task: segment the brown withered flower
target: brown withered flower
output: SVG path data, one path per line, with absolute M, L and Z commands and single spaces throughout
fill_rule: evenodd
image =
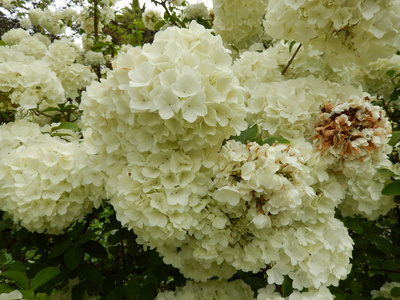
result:
M 336 106 L 331 103 L 326 103 L 321 109 L 321 114 L 315 125 L 315 129 L 317 133 L 313 138 L 316 142 L 316 147 L 323 153 L 328 152 L 337 157 L 341 157 L 345 159 L 362 159 L 373 151 L 379 149 L 388 142 L 388 138 L 391 132 L 390 124 L 384 116 L 380 107 L 372 105 L 369 98 L 365 97 L 364 99 L 358 98 L 352 99 L 347 102 L 336 105 Z

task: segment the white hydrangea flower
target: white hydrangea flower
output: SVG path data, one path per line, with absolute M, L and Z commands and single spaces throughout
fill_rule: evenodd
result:
M 310 289 L 306 292 L 300 292 L 295 290 L 292 294 L 286 297 L 282 297 L 280 293 L 276 291 L 276 285 L 269 285 L 266 287 L 258 290 L 257 300 L 333 300 L 334 296 L 330 292 L 328 288 L 324 286 L 318 289 Z
M 158 22 L 162 21 L 162 18 L 160 12 L 155 10 L 149 9 L 148 9 L 143 13 L 142 17 L 143 23 L 147 29 L 151 30 L 155 30 L 155 27 Z
M 261 269 L 270 266 L 269 281 L 282 284 L 283 275 L 289 275 L 294 281 L 294 286 L 298 288 L 337 284 L 338 280 L 345 278 L 350 269 L 349 259 L 351 255 L 352 242 L 343 224 L 334 219 L 333 214 L 335 205 L 329 204 L 327 211 L 324 205 L 332 202 L 321 194 L 316 196 L 312 185 L 315 181 L 310 175 L 311 169 L 307 167 L 299 151 L 287 145 L 260 146 L 255 143 L 244 145 L 238 142 L 229 141 L 223 146 L 214 170 L 213 189 L 209 190 L 209 195 L 202 200 L 202 218 L 196 217 L 196 222 L 188 232 L 186 239 L 174 244 L 165 243 L 156 247 L 166 263 L 170 263 L 181 270 L 184 276 L 203 281 L 214 276 L 221 278 L 229 278 L 238 270 L 257 272 Z M 325 238 L 324 234 L 331 231 L 337 232 L 339 241 L 329 238 Z M 318 264 L 319 256 L 323 252 L 324 264 Z
M 55 105 L 63 101 L 64 91 L 61 84 L 56 75 L 49 67 L 46 62 L 39 60 L 28 63 L 15 61 L 12 60 L 0 63 L 0 91 L 5 92 L 11 92 L 11 102 L 19 105 L 24 109 L 30 109 L 35 108 L 43 103 L 50 105 Z
M 0 2 L 1 6 L 5 8 L 6 9 L 10 10 L 14 8 L 15 8 L 15 6 L 12 2 L 14 1 L 12 0 L 1 0 Z
M 3 34 L 1 38 L 6 44 L 11 46 L 17 44 L 22 41 L 22 40 L 30 37 L 29 33 L 26 30 L 19 28 L 15 29 L 12 29 L 7 32 Z
M 85 54 L 85 64 L 94 66 L 96 65 L 103 64 L 105 61 L 104 57 L 102 52 L 87 51 Z
M 194 4 L 191 4 L 186 7 L 183 12 L 183 17 L 189 19 L 189 20 L 199 18 L 205 19 L 209 19 L 209 16 L 208 9 L 205 5 L 204 3 L 198 3 Z
M 185 286 L 177 288 L 175 291 L 167 291 L 158 293 L 155 300 L 185 300 L 189 299 L 194 300 L 201 300 L 205 299 L 210 300 L 248 300 L 255 299 L 251 287 L 241 280 L 237 280 L 228 282 L 224 280 L 211 280 L 204 283 L 196 283 L 192 281 L 188 281 Z
M 400 46 L 398 35 L 400 28 L 400 22 L 397 17 L 400 11 L 400 4 L 396 1 L 356 1 L 346 0 L 323 2 L 314 0 L 306 1 L 290 1 L 270 0 L 268 4 L 264 22 L 265 31 L 274 37 L 287 40 L 294 40 L 305 45 L 312 45 L 330 57 L 329 62 L 338 66 L 346 64 L 350 61 L 360 65 L 366 64 L 379 58 L 392 56 Z
M 231 59 L 220 38 L 213 36 L 210 31 L 194 22 L 186 29 L 170 28 L 156 35 L 153 44 L 147 44 L 140 48 L 130 48 L 120 53 L 113 63 L 114 69 L 107 74 L 107 80 L 90 85 L 84 94 L 81 107 L 85 112 L 82 120 L 85 126 L 93 128 L 93 137 L 100 148 L 100 152 L 108 154 L 110 166 L 117 162 L 121 164 L 129 151 L 138 151 L 144 153 L 149 151 L 155 153 L 166 150 L 175 149 L 201 154 L 206 164 L 210 151 L 216 153 L 224 140 L 246 128 L 243 94 L 239 83 L 230 68 Z
M 375 290 L 371 291 L 372 299 L 374 299 L 379 297 L 383 297 L 387 299 L 398 300 L 400 299 L 400 297 L 392 296 L 390 292 L 394 287 L 400 287 L 400 283 L 398 282 L 389 282 L 391 283 L 386 283 L 379 289 L 381 290 Z
M 80 148 L 77 143 L 68 143 L 42 134 L 38 125 L 23 120 L 0 126 L 0 140 L 2 144 L 7 146 L 1 150 L 0 171 L 0 185 L 3 192 L 0 199 L 2 209 L 10 214 L 14 220 L 29 230 L 40 232 L 46 231 L 51 234 L 56 234 L 60 233 L 73 222 L 87 214 L 95 207 L 99 206 L 103 197 L 102 178 L 102 173 L 90 168 L 88 164 L 90 160 L 84 148 Z
M 213 10 L 214 14 L 213 29 L 216 33 L 220 35 L 225 43 L 233 45 L 239 49 L 246 49 L 253 44 L 257 42 L 261 42 L 264 33 L 262 24 L 268 0 L 253 0 L 244 2 L 240 0 L 213 0 Z
M 21 299 L 22 300 L 24 299 L 22 293 L 20 291 L 16 290 L 13 291 L 8 293 L 1 293 L 0 296 L 0 300 L 17 300 Z

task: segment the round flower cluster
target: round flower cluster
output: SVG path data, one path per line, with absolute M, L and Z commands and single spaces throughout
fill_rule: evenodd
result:
M 127 47 L 125 53 L 120 53 L 113 63 L 113 70 L 107 73 L 107 79 L 100 83 L 94 82 L 83 95 L 81 109 L 85 110 L 82 121 L 85 126 L 93 130 L 93 137 L 100 151 L 108 157 L 106 162 L 108 165 L 123 164 L 129 152 L 154 153 L 173 150 L 180 150 L 191 155 L 201 155 L 206 163 L 210 154 L 218 151 L 224 139 L 237 134 L 246 128 L 243 94 L 238 81 L 231 71 L 231 59 L 220 38 L 213 36 L 210 31 L 192 21 L 188 29 L 169 28 L 156 34 L 153 44 L 147 44 L 140 48 Z
M 220 35 L 225 43 L 232 45 L 239 49 L 247 49 L 253 44 L 261 41 L 264 33 L 262 23 L 268 1 L 266 0 L 254 0 L 245 2 L 238 0 L 214 0 L 213 3 L 214 16 L 213 29 L 216 33 Z
M 178 244 L 173 245 L 168 242 L 157 246 L 158 251 L 164 256 L 164 261 L 180 269 L 183 274 L 196 280 L 204 281 L 214 276 L 229 278 L 238 270 L 257 272 L 269 265 L 268 276 L 271 283 L 282 284 L 284 275 L 289 275 L 293 280 L 294 287 L 299 288 L 335 284 L 347 274 L 350 269 L 349 259 L 351 255 L 352 241 L 342 223 L 335 221 L 332 208 L 325 216 L 320 216 L 304 218 L 304 212 L 312 211 L 321 199 L 313 201 L 317 197 L 310 186 L 314 181 L 298 150 L 286 145 L 262 146 L 255 143 L 241 144 L 240 142 L 228 141 L 223 147 L 214 168 L 213 187 L 201 202 L 204 206 L 201 212 L 202 219 L 196 216 L 196 222 L 191 225 L 185 238 Z M 323 257 L 324 263 L 317 263 Z
M 74 99 L 79 96 L 79 91 L 92 81 L 95 77 L 88 67 L 75 62 L 80 56 L 77 47 L 73 45 L 72 41 L 66 38 L 63 38 L 52 43 L 42 35 L 38 34 L 31 36 L 25 31 L 21 29 L 13 29 L 6 33 L 2 38 L 8 45 L 0 47 L 0 92 L 10 93 L 10 97 L 11 103 L 17 104 L 24 110 L 36 108 L 44 109 L 50 106 L 54 106 L 68 99 Z
M 397 300 L 400 298 L 397 296 L 392 296 L 391 294 L 391 290 L 396 287 L 399 288 L 400 288 L 400 283 L 398 282 L 389 282 L 391 283 L 386 283 L 381 287 L 379 291 L 377 290 L 375 290 L 371 291 L 372 299 L 379 298 L 383 298 L 388 299 Z
M 87 164 L 89 159 L 84 148 L 79 148 L 78 143 L 68 143 L 41 133 L 40 128 L 37 124 L 21 120 L 15 123 L 11 123 L 1 126 L 0 141 L 2 145 L 0 165 L 0 185 L 2 192 L 0 199 L 1 209 L 10 214 L 14 220 L 29 230 L 40 232 L 46 231 L 51 234 L 58 234 L 76 220 L 83 217 L 95 207 L 99 206 L 103 197 L 102 180 L 101 173 L 91 169 Z
M 155 30 L 155 25 L 161 21 L 162 21 L 161 13 L 158 11 L 150 9 L 148 9 L 143 13 L 142 18 L 142 20 L 145 27 L 150 30 Z
M 39 8 L 37 8 L 29 11 L 29 17 L 30 21 L 33 26 L 39 26 L 45 29 L 52 34 L 60 34 L 65 32 L 66 28 L 63 22 L 67 23 L 74 18 L 78 14 L 72 9 L 68 9 L 57 11 L 52 11 L 47 9 L 43 10 Z
M 77 62 L 82 58 L 80 51 L 72 41 L 66 38 L 62 38 L 53 42 L 48 48 L 43 58 L 50 66 L 53 72 L 55 72 L 63 87 L 64 91 L 64 97 L 67 99 L 75 99 L 80 96 L 80 91 L 97 78 L 95 74 L 91 72 L 89 67 Z
M 197 283 L 190 281 L 187 282 L 185 286 L 176 289 L 175 292 L 171 291 L 167 291 L 159 293 L 154 300 L 185 300 L 189 299 L 194 300 L 201 300 L 205 299 L 210 300 L 249 300 L 254 299 L 254 294 L 250 286 L 241 280 L 237 280 L 228 282 L 224 280 L 211 280 L 204 283 Z
M 400 4 L 396 1 L 370 1 L 342 0 L 338 1 L 296 0 L 269 0 L 267 8 L 267 13 L 265 14 L 264 25 L 266 32 L 274 37 L 287 40 L 293 40 L 306 45 L 310 44 L 321 50 L 333 59 L 329 60 L 334 64 L 346 64 L 350 61 L 359 64 L 365 64 L 379 58 L 392 56 L 400 46 L 398 35 L 400 28 L 400 21 L 397 16 L 400 12 Z
M 6 93 L 11 92 L 10 97 L 11 103 L 18 104 L 24 109 L 33 109 L 45 102 L 49 106 L 53 106 L 59 103 L 63 100 L 63 89 L 61 84 L 54 73 L 46 62 L 32 59 L 29 61 L 31 62 L 13 60 L 0 63 L 0 91 Z M 13 50 L 4 45 L 0 50 L 1 54 L 8 51 L 13 52 Z
M 199 3 L 195 4 L 191 4 L 186 7 L 183 12 L 183 17 L 188 19 L 190 20 L 200 18 L 205 19 L 209 19 L 209 15 L 207 7 L 203 4 L 205 3 Z
M 391 132 L 391 126 L 388 120 L 384 116 L 382 109 L 380 107 L 372 105 L 368 97 L 362 98 L 351 98 L 347 102 L 334 105 L 328 102 L 322 107 L 320 116 L 315 125 L 315 129 L 317 133 L 313 138 L 316 142 L 316 147 L 323 152 L 326 151 L 337 157 L 342 157 L 347 160 L 356 159 L 360 159 L 371 156 L 371 153 L 377 154 L 381 148 L 386 148 Z
M 262 289 L 258 290 L 257 300 L 333 300 L 334 296 L 330 292 L 328 288 L 323 286 L 317 290 L 313 289 L 309 289 L 305 292 L 293 291 L 293 293 L 286 297 L 282 297 L 280 293 L 276 291 L 276 285 L 267 285 L 267 287 Z

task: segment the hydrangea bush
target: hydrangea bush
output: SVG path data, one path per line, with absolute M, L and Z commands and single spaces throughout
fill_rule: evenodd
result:
M 18 2 L 0 1 L 2 7 L 20 18 L 20 27 L 4 33 L 0 46 L 0 209 L 0 299 L 188 299 L 360 299 L 398 296 L 400 257 L 396 244 L 398 240 L 397 198 L 400 193 L 398 144 L 399 136 L 398 92 L 399 4 L 395 1 L 368 1 L 260 0 L 245 4 L 240 1 L 213 0 L 213 11 L 200 3 L 190 5 L 185 1 L 151 0 L 165 11 L 164 16 L 153 10 L 141 11 L 138 1 L 130 8 L 140 11 L 138 21 L 152 33 L 152 42 L 141 45 L 115 45 L 109 33 L 115 31 L 114 1 L 89 0 L 81 3 L 78 9 L 71 3 L 55 12 L 44 4 L 28 10 Z M 73 35 L 80 36 L 81 45 L 74 42 Z

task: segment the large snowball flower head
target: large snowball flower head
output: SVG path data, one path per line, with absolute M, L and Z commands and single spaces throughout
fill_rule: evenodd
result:
M 100 151 L 110 156 L 125 157 L 130 151 L 147 152 L 156 152 L 182 149 L 185 153 L 194 152 L 201 153 L 207 160 L 209 148 L 218 151 L 224 139 L 237 134 L 246 128 L 243 93 L 238 81 L 231 71 L 231 59 L 220 38 L 212 35 L 211 31 L 192 21 L 188 29 L 170 28 L 156 34 L 153 44 L 147 44 L 142 47 L 127 48 L 125 52 L 120 54 L 113 63 L 113 69 L 101 83 L 93 83 L 84 95 L 81 107 L 84 111 L 82 122 L 86 128 L 92 128 L 93 138 Z M 109 157 L 109 164 L 122 160 Z
M 100 172 L 93 172 L 86 164 L 88 157 L 85 150 L 80 148 L 77 143 L 69 143 L 43 134 L 37 124 L 21 120 L 0 127 L 0 141 L 2 145 L 0 164 L 0 185 L 2 192 L 0 196 L 1 209 L 10 214 L 14 221 L 19 223 L 28 230 L 40 232 L 46 231 L 51 234 L 56 234 L 60 233 L 73 222 L 90 212 L 95 207 L 100 205 L 103 194 L 101 176 Z
M 399 32 L 400 28 L 400 21 L 398 17 L 400 10 L 400 2 L 393 0 L 363 1 L 353 0 L 321 1 L 316 0 L 269 0 L 264 22 L 264 26 L 267 33 L 277 38 L 288 40 L 293 40 L 306 45 L 310 44 L 321 50 L 332 58 L 330 62 L 334 64 L 345 64 L 351 61 L 360 65 L 373 61 L 379 58 L 392 56 L 400 46 Z
M 166 243 L 157 247 L 165 262 L 170 263 L 181 270 L 184 275 L 198 281 L 204 281 L 215 276 L 222 278 L 229 278 L 238 270 L 257 272 L 267 267 L 270 283 L 282 284 L 284 274 L 290 276 L 293 280 L 294 287 L 299 288 L 335 284 L 346 276 L 350 269 L 349 259 L 351 255 L 352 246 L 351 239 L 343 225 L 334 219 L 332 210 L 330 214 L 321 214 L 309 219 L 304 219 L 304 211 L 311 211 L 317 203 L 313 200 L 318 198 L 311 186 L 314 180 L 300 152 L 289 145 L 280 144 L 271 146 L 254 143 L 244 144 L 230 140 L 222 147 L 218 160 L 215 164 L 212 177 L 213 185 L 202 201 L 204 208 L 200 210 L 202 218 L 197 218 L 180 244 Z M 325 237 L 324 233 L 337 232 L 336 237 Z M 323 257 L 324 263 L 316 263 Z

